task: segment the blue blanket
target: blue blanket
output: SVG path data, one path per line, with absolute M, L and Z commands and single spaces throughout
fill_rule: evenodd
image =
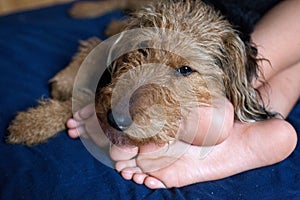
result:
M 126 181 L 114 170 L 102 164 L 90 155 L 82 144 L 80 140 L 72 140 L 63 132 L 45 144 L 32 147 L 6 144 L 4 140 L 6 128 L 17 112 L 36 105 L 38 100 L 41 96 L 45 98 L 49 97 L 49 90 L 47 82 L 54 74 L 66 66 L 77 49 L 78 40 L 85 39 L 96 35 L 105 40 L 103 31 L 108 23 L 114 18 L 120 18 L 124 15 L 120 12 L 115 12 L 93 19 L 86 19 L 80 20 L 72 19 L 66 14 L 71 4 L 66 4 L 48 8 L 0 17 L 0 89 L 1 93 L 0 104 L 0 199 L 148 199 L 294 199 L 300 198 L 300 146 L 283 162 L 270 166 L 245 172 L 222 180 L 200 183 L 180 188 L 156 190 L 151 190 L 142 185 L 138 185 L 131 181 Z M 292 124 L 300 134 L 300 103 L 299 101 L 287 119 Z

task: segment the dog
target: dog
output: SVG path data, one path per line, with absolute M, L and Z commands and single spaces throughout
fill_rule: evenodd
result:
M 251 42 L 243 42 L 238 33 L 220 12 L 216 11 L 213 7 L 200 1 L 174 1 L 166 0 L 150 2 L 133 12 L 126 22 L 125 31 L 154 28 L 143 33 L 148 39 L 143 47 L 132 50 L 119 57 L 111 63 L 107 70 L 110 76 L 109 82 L 98 87 L 95 98 L 95 108 L 98 120 L 105 134 L 113 144 L 125 145 L 129 144 L 138 146 L 152 142 L 159 144 L 178 139 L 179 122 L 187 117 L 189 111 L 199 105 L 208 106 L 214 106 L 214 100 L 225 96 L 233 105 L 235 119 L 246 123 L 270 118 L 275 115 L 266 109 L 258 91 L 251 84 L 260 74 L 256 48 Z M 101 41 L 97 38 L 92 38 L 86 41 L 82 41 L 78 52 L 67 67 L 50 80 L 52 89 L 51 93 L 52 99 L 42 102 L 35 108 L 31 108 L 27 111 L 19 113 L 8 128 L 9 135 L 6 141 L 15 144 L 35 145 L 46 141 L 65 128 L 65 123 L 72 115 L 72 93 L 74 81 L 81 64 L 86 57 Z M 161 34 L 169 31 L 179 33 L 190 39 L 177 40 L 174 38 L 163 40 Z M 165 46 L 169 48 L 154 48 Z M 122 5 L 122 9 L 128 6 Z M 112 6 L 109 10 L 117 6 Z

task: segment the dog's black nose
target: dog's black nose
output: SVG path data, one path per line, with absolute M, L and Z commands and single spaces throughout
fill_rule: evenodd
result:
M 132 123 L 132 122 L 131 118 L 124 115 L 118 115 L 112 112 L 112 110 L 110 109 L 107 114 L 107 120 L 110 125 L 117 130 L 122 131 L 126 130 Z

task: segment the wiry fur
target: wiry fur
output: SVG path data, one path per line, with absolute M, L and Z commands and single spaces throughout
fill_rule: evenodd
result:
M 31 108 L 24 112 L 19 113 L 9 127 L 8 130 L 10 134 L 8 138 L 9 143 L 19 143 L 27 145 L 31 145 L 40 143 L 44 142 L 55 135 L 60 131 L 65 129 L 65 123 L 67 119 L 71 117 L 72 110 L 71 104 L 71 100 L 63 101 L 48 100 L 50 101 L 40 101 L 38 108 Z
M 18 113 L 15 119 L 11 123 L 8 129 L 9 134 L 6 141 L 13 144 L 18 144 L 33 145 L 45 142 L 50 138 L 56 135 L 58 132 L 66 129 L 65 123 L 72 115 L 72 104 L 71 99 L 74 80 L 77 72 L 81 64 L 90 51 L 100 43 L 100 39 L 94 37 L 86 41 L 81 41 L 78 53 L 73 58 L 70 64 L 64 69 L 58 73 L 55 77 L 50 80 L 51 86 L 51 94 L 53 99 L 48 101 L 42 100 L 37 107 L 28 109 L 27 111 Z
M 139 145 L 151 142 L 160 144 L 177 138 L 177 131 L 180 121 L 186 117 L 191 108 L 198 105 L 213 106 L 213 98 L 227 97 L 233 105 L 236 120 L 247 122 L 269 118 L 273 115 L 265 109 L 258 92 L 254 89 L 251 83 L 259 71 L 256 58 L 256 51 L 251 45 L 242 41 L 237 33 L 228 22 L 217 12 L 205 4 L 198 1 L 186 0 L 188 1 L 158 1 L 143 8 L 134 13 L 129 20 L 126 29 L 153 27 L 171 30 L 182 33 L 193 39 L 188 41 L 170 41 L 169 45 L 185 47 L 177 50 L 177 54 L 161 50 L 150 48 L 132 51 L 119 58 L 112 64 L 111 75 L 111 84 L 99 89 L 96 98 L 96 110 L 99 121 L 105 133 L 113 143 L 122 144 L 132 144 Z M 134 123 L 124 131 L 119 131 L 109 125 L 107 121 L 107 113 L 117 105 L 126 100 L 130 101 L 129 112 Z M 30 120 L 21 120 L 21 114 L 12 124 L 13 128 L 9 128 L 10 132 L 9 141 L 14 143 L 23 142 L 31 145 L 41 141 L 39 133 L 30 138 L 30 142 L 26 142 L 26 136 L 19 133 L 24 128 L 23 123 L 30 123 Z M 54 77 L 55 85 L 63 84 L 60 88 L 64 88 L 61 95 L 58 91 L 52 92 L 54 98 L 69 99 L 72 86 L 71 81 L 67 84 L 63 83 L 61 78 Z M 69 80 L 73 80 L 83 56 L 74 60 L 70 71 L 66 68 L 64 76 L 70 76 Z M 175 70 L 183 66 L 189 66 L 195 71 L 187 76 L 180 76 Z M 138 86 L 132 95 L 126 97 L 127 91 L 138 85 L 141 79 L 151 81 L 147 84 Z M 149 36 L 151 45 L 162 45 L 153 32 Z M 60 124 L 65 122 L 53 114 L 52 118 L 56 119 L 54 123 Z M 44 130 L 48 130 L 43 122 L 37 126 Z M 164 67 L 151 67 L 150 63 L 157 63 Z M 36 110 L 44 111 L 44 107 L 40 107 Z M 28 132 L 32 131 L 29 125 Z M 185 58 L 179 57 L 184 54 Z M 42 114 L 36 117 L 43 117 Z M 121 115 L 125 113 L 117 113 Z
M 150 85 L 137 89 L 140 99 L 134 100 L 130 107 L 130 114 L 135 123 L 142 119 L 150 124 L 149 120 L 157 117 L 146 112 L 147 108 L 157 104 L 161 106 L 167 119 L 163 128 L 154 135 L 152 135 L 154 131 L 147 128 L 135 128 L 138 132 L 129 129 L 122 132 L 113 130 L 105 125 L 108 137 L 115 143 L 124 143 L 142 144 L 150 142 L 160 143 L 175 139 L 178 125 L 181 119 L 185 117 L 181 115 L 182 111 L 176 109 L 194 101 L 206 105 L 211 104 L 210 98 L 218 98 L 225 95 L 232 103 L 235 111 L 235 118 L 243 122 L 265 119 L 273 115 L 265 110 L 258 93 L 251 85 L 252 80 L 257 77 L 258 69 L 254 49 L 248 44 L 244 44 L 228 22 L 218 13 L 203 3 L 195 1 L 176 2 L 178 3 L 158 2 L 136 12 L 130 20 L 127 29 L 153 27 L 176 31 L 195 39 L 184 46 L 189 47 L 177 52 L 181 55 L 185 54 L 189 55 L 189 60 L 183 60 L 172 54 L 151 49 L 147 49 L 142 52 L 137 50 L 126 55 L 119 59 L 113 70 L 112 79 L 112 84 L 102 89 L 100 96 L 101 100 L 96 106 L 97 115 L 101 122 L 105 124 L 107 112 L 111 107 L 113 89 L 124 73 L 146 63 L 159 63 L 176 69 L 187 64 L 197 71 L 188 77 L 181 77 L 175 74 L 166 72 L 162 69 L 156 73 L 150 66 L 145 70 L 152 76 L 158 73 L 163 74 L 165 82 L 173 81 L 172 92 L 165 88 Z M 123 85 L 128 85 L 118 91 L 117 101 L 122 101 L 125 92 L 132 88 L 134 84 L 129 84 L 125 81 L 151 78 L 145 74 L 141 77 L 134 73 L 132 77 L 125 78 Z M 151 32 L 149 43 L 158 43 L 155 33 Z M 196 94 L 197 99 L 189 98 Z M 164 85 L 164 81 L 158 81 L 159 84 Z M 185 41 L 176 41 L 176 45 L 180 43 Z M 155 124 L 151 124 L 150 128 L 154 128 Z M 165 120 L 160 117 L 157 121 Z M 183 88 L 187 84 L 190 88 Z M 143 127 L 147 127 L 144 123 Z

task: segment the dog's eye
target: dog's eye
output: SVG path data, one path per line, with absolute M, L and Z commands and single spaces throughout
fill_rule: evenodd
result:
M 187 76 L 193 73 L 194 72 L 196 71 L 191 68 L 192 67 L 187 66 L 183 66 L 175 70 L 177 71 L 179 75 Z

